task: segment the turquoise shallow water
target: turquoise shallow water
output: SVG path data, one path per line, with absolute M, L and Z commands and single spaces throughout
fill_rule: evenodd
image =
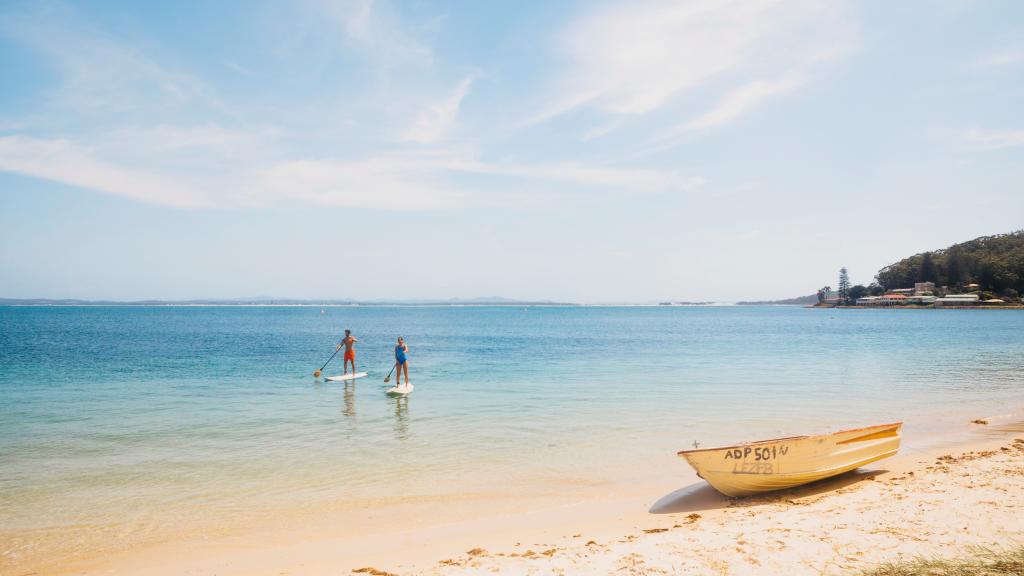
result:
M 17 549 L 28 549 L 39 534 L 112 530 L 125 540 L 201 516 L 207 520 L 291 506 L 341 506 L 394 495 L 428 498 L 470 493 L 534 494 L 676 473 L 685 465 L 673 454 L 698 439 L 703 445 L 823 431 L 902 418 L 921 427 L 969 413 L 984 415 L 1020 407 L 1024 399 L 1024 313 L 1013 311 L 824 310 L 782 307 L 359 307 L 326 309 L 299 307 L 0 307 L 0 526 Z M 347 326 L 359 337 L 358 365 L 371 375 L 354 384 L 324 383 L 312 377 Z M 414 393 L 407 399 L 387 398 L 382 380 L 390 365 L 394 338 L 401 333 L 408 340 Z

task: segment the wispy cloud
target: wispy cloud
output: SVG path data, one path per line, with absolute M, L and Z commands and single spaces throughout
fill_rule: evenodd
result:
M 22 12 L 12 11 L 4 13 L 0 30 L 6 36 L 15 39 L 49 57 L 59 70 L 61 82 L 50 94 L 51 104 L 85 113 L 102 113 L 133 114 L 143 110 L 179 107 L 199 99 L 213 102 L 210 90 L 195 76 L 171 69 L 146 56 L 143 52 L 81 22 L 83 18 L 76 10 L 61 4 L 41 3 Z
M 468 93 L 475 77 L 471 75 L 461 81 L 451 94 L 439 101 L 429 105 L 420 112 L 413 124 L 405 129 L 400 136 L 400 140 L 422 143 L 434 143 L 446 136 L 456 121 L 461 103 Z
M 437 150 L 382 153 L 359 159 L 333 157 L 277 159 L 259 167 L 250 160 L 264 152 L 261 144 L 246 135 L 208 126 L 190 130 L 159 127 L 153 131 L 110 133 L 104 146 L 91 146 L 64 139 L 42 139 L 18 136 L 0 137 L 0 171 L 18 173 L 144 202 L 182 208 L 227 208 L 243 206 L 267 206 L 293 202 L 402 211 L 434 210 L 508 203 L 502 192 L 515 189 L 520 200 L 536 194 L 577 194 L 585 197 L 600 191 L 629 195 L 698 190 L 703 184 L 703 179 L 659 170 L 597 167 L 584 163 L 499 163 L 480 160 L 473 152 Z M 482 187 L 461 181 L 466 175 L 501 179 L 498 186 Z M 239 147 L 244 154 L 234 155 L 224 149 Z
M 316 204 L 380 209 L 398 211 L 414 211 L 456 208 L 472 203 L 473 199 L 466 193 L 446 185 L 436 172 L 428 166 L 393 157 L 384 157 L 358 161 L 330 160 L 297 160 L 280 163 L 258 174 L 260 185 L 258 193 L 269 203 L 277 203 L 283 199 L 298 200 Z
M 336 16 L 342 24 L 346 38 L 350 45 L 357 47 L 373 58 L 388 64 L 403 62 L 429 63 L 433 61 L 433 51 L 421 40 L 408 23 L 404 22 L 388 3 L 381 0 L 345 0 L 340 2 L 326 1 L 316 3 L 318 11 Z
M 975 127 L 972 127 L 967 131 L 966 138 L 969 148 L 977 150 L 991 150 L 1022 146 L 1024 146 L 1024 130 L 986 130 Z
M 147 203 L 183 208 L 224 208 L 302 203 L 390 210 L 446 210 L 475 206 L 511 205 L 571 198 L 573 202 L 596 201 L 610 196 L 694 192 L 705 186 L 701 175 L 619 162 L 614 166 L 568 151 L 544 157 L 493 143 L 491 126 L 471 126 L 460 114 L 478 76 L 471 73 L 407 116 L 408 94 L 426 93 L 425 86 L 436 86 L 433 78 L 410 79 L 415 69 L 437 65 L 428 39 L 432 24 L 411 23 L 382 0 L 353 0 L 339 3 L 310 0 L 304 6 L 323 16 L 291 39 L 297 44 L 281 53 L 289 57 L 304 53 L 304 42 L 362 56 L 364 72 L 387 71 L 397 64 L 410 65 L 399 74 L 382 74 L 351 102 L 332 99 L 330 94 L 310 101 L 297 100 L 287 115 L 274 113 L 278 108 L 240 98 L 229 82 L 225 91 L 236 99 L 228 104 L 214 88 L 220 84 L 191 73 L 158 46 L 131 44 L 132 34 L 111 35 L 70 8 L 30 9 L 0 24 L 0 32 L 39 52 L 58 72 L 56 88 L 32 118 L 54 117 L 52 122 L 20 124 L 0 141 L 0 169 Z M 743 33 L 710 49 L 709 62 L 692 53 L 739 20 L 751 31 L 753 17 L 765 11 L 739 7 L 742 18 L 709 2 L 679 8 L 663 1 L 642 5 L 638 19 L 625 24 L 654 35 L 630 49 L 629 34 L 610 25 L 630 9 L 610 8 L 571 27 L 565 38 L 577 61 L 575 83 L 555 115 L 588 103 L 609 116 L 583 138 L 597 138 L 620 127 L 626 117 L 659 108 L 675 94 L 723 70 L 742 68 L 737 62 L 751 50 Z M 726 121 L 755 104 L 772 86 L 754 84 L 699 120 L 708 125 Z M 272 81 L 278 63 L 261 69 L 258 55 L 238 65 L 229 53 L 212 58 L 233 75 Z M 607 32 L 613 32 L 614 47 L 595 42 L 596 57 L 588 57 L 584 46 Z M 665 27 L 659 20 L 665 9 L 678 25 Z M 694 35 L 680 44 L 675 34 Z M 598 68 L 610 63 L 608 79 Z
M 732 121 L 758 105 L 766 99 L 791 92 L 799 88 L 805 81 L 805 77 L 799 74 L 789 74 L 779 79 L 772 81 L 755 81 L 747 84 L 727 94 L 721 98 L 714 108 L 694 119 L 677 126 L 674 132 L 678 134 L 706 129 Z
M 563 44 L 571 65 L 551 102 L 532 118 L 533 122 L 546 120 L 583 106 L 590 106 L 611 114 L 638 115 L 659 109 L 679 95 L 722 77 L 791 69 L 834 56 L 856 41 L 856 28 L 840 2 L 741 2 L 648 0 L 643 2 L 607 6 L 584 15 L 564 33 Z
M 46 179 L 144 202 L 184 208 L 213 207 L 215 198 L 192 183 L 184 182 L 172 175 L 159 173 L 151 169 L 141 170 L 121 166 L 98 159 L 88 149 L 67 140 L 47 140 L 18 136 L 0 137 L 0 170 Z
M 1024 63 L 1024 48 L 1017 48 L 1015 47 L 986 54 L 974 61 L 977 67 L 998 67 L 1015 65 Z

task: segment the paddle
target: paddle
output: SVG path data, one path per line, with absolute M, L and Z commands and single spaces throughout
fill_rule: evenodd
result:
M 394 370 L 397 365 L 397 361 L 393 366 L 384 380 L 384 383 L 389 383 L 390 381 L 391 376 Z
M 342 347 L 340 344 L 339 346 L 324 365 L 313 373 L 314 377 L 318 377 L 321 375 L 322 371 L 326 366 L 335 356 Z

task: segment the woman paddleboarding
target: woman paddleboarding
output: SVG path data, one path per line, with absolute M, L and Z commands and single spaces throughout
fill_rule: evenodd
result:
M 408 358 L 407 356 L 409 351 L 408 347 L 405 343 L 403 338 L 399 335 L 395 349 L 396 383 L 396 387 L 400 386 L 401 382 L 401 376 L 404 370 L 405 376 L 405 383 L 407 387 L 409 383 L 408 366 Z

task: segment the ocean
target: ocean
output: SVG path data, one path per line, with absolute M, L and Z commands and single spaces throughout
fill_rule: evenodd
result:
M 557 497 L 591 489 L 609 490 L 656 475 L 681 473 L 687 466 L 674 453 L 685 448 L 826 431 L 896 420 L 907 421 L 907 433 L 924 435 L 974 414 L 979 417 L 1019 410 L 1024 402 L 1024 312 L 976 310 L 861 310 L 754 307 L 363 306 L 356 307 L 0 307 L 0 532 L 5 564 L 17 564 L 34 555 L 69 557 L 105 546 L 119 548 L 268 521 L 288 510 L 341 511 L 372 502 L 420 502 L 478 495 L 508 498 L 540 494 Z M 357 336 L 357 367 L 370 375 L 347 385 L 313 378 L 347 327 Z M 407 339 L 414 392 L 407 399 L 385 396 L 395 338 Z M 324 373 L 340 373 L 340 353 Z

